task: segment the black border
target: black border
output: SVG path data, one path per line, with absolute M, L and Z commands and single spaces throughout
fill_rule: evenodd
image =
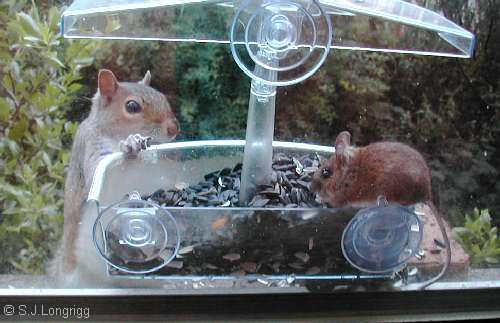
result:
M 346 317 L 368 318 L 383 317 L 396 319 L 411 316 L 418 318 L 424 316 L 428 319 L 443 319 L 457 317 L 461 319 L 472 318 L 483 315 L 487 317 L 500 317 L 500 288 L 493 289 L 395 292 L 372 292 L 289 294 L 214 295 L 202 295 L 138 296 L 4 296 L 0 297 L 0 306 L 7 304 L 17 306 L 21 304 L 29 305 L 62 306 L 78 306 L 90 308 L 90 320 L 96 319 L 131 320 L 154 318 L 184 320 L 208 319 L 213 320 L 250 319 L 300 319 Z M 13 316 L 5 316 L 0 310 L 0 320 L 11 319 L 27 319 L 27 317 Z M 44 316 L 43 320 L 58 319 Z

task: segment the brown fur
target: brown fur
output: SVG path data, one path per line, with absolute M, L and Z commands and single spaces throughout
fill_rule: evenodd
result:
M 404 144 L 397 142 L 377 142 L 364 147 L 356 148 L 351 146 L 349 132 L 343 132 L 337 136 L 335 147 L 336 151 L 314 175 L 312 189 L 320 193 L 323 200 L 335 207 L 342 207 L 348 205 L 361 205 L 374 203 L 379 195 L 384 195 L 388 201 L 407 205 L 419 202 L 432 202 L 430 171 L 422 155 L 414 149 Z M 330 178 L 322 178 L 321 174 L 325 168 L 330 170 L 331 174 Z

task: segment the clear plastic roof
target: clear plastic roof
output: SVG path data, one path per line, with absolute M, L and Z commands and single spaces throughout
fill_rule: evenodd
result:
M 255 10 L 256 6 L 267 1 L 262 1 L 168 0 L 114 0 L 108 1 L 76 0 L 63 14 L 62 26 L 64 36 L 70 38 L 134 39 L 175 41 L 229 43 L 232 22 L 238 10 L 249 11 Z M 381 51 L 457 57 L 472 57 L 474 45 L 474 35 L 437 13 L 408 2 L 399 0 L 320 0 L 319 2 L 324 12 L 330 16 L 333 28 L 331 47 L 339 49 Z M 238 24 L 246 24 L 244 20 Z

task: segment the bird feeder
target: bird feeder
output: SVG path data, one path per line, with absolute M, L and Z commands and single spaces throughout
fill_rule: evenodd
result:
M 417 253 L 425 229 L 415 209 L 392 205 L 376 205 L 355 214 L 332 208 L 278 208 L 248 207 L 258 187 L 271 182 L 273 155 L 285 153 L 297 156 L 314 155 L 324 159 L 335 152 L 333 147 L 273 141 L 275 114 L 276 88 L 301 83 L 314 74 L 329 55 L 335 55 L 337 51 L 364 51 L 465 58 L 473 56 L 475 39 L 473 35 L 437 13 L 406 1 L 396 0 L 243 0 L 232 1 L 122 0 L 100 1 L 76 0 L 62 15 L 62 31 L 65 38 L 147 40 L 225 44 L 230 47 L 234 61 L 250 79 L 251 85 L 246 135 L 245 140 L 194 141 L 169 143 L 150 147 L 135 160 L 128 160 L 119 152 L 104 158 L 97 168 L 88 201 L 96 206 L 89 211 L 94 224 L 86 233 L 97 249 L 96 255 L 104 258 L 108 275 L 128 275 L 141 278 L 184 279 L 192 278 L 285 280 L 306 279 L 348 280 L 392 280 Z M 239 207 L 164 207 L 140 198 L 158 188 L 183 183 L 194 186 L 207 174 L 242 162 Z M 327 257 L 315 253 L 318 247 L 328 254 L 329 259 L 347 259 L 344 265 L 327 263 L 313 264 L 312 258 Z M 225 266 L 214 265 L 210 260 L 218 258 L 225 262 Z M 272 245 L 281 245 L 280 251 Z

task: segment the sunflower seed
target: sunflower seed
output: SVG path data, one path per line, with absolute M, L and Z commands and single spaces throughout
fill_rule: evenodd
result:
M 269 198 L 278 198 L 280 196 L 280 192 L 273 189 L 269 189 L 259 192 L 259 194 L 265 195 Z
M 304 167 L 304 172 L 308 174 L 312 174 L 316 172 L 318 169 L 318 167 L 306 167 L 305 169 Z
M 280 171 L 285 171 L 293 169 L 296 167 L 294 164 L 284 164 L 286 165 L 277 166 L 273 166 L 273 169 Z
M 200 201 L 202 202 L 206 202 L 208 201 L 208 197 L 200 195 L 197 195 L 195 198 L 195 199 Z
M 220 187 L 225 188 L 226 186 L 223 182 L 223 181 L 222 177 L 219 177 L 218 179 L 218 183 Z
M 306 182 L 301 180 L 297 180 L 297 182 L 298 186 L 299 186 L 305 189 L 309 190 L 309 185 L 310 187 L 309 183 Z
M 242 163 L 240 163 L 242 162 L 238 163 L 234 166 L 233 171 L 233 172 L 237 172 L 242 170 Z
M 220 171 L 219 176 L 229 176 L 231 173 L 231 168 L 224 168 Z
M 303 171 L 304 167 L 298 159 L 294 158 L 292 158 L 293 162 L 295 166 L 295 172 L 299 175 L 301 175 Z
M 189 187 L 194 191 L 198 192 L 201 191 L 202 188 L 201 185 L 193 185 Z

